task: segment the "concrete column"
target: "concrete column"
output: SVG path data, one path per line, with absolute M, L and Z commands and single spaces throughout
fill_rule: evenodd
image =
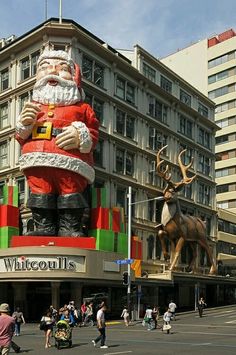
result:
M 51 282 L 51 303 L 55 309 L 59 309 L 60 307 L 60 286 L 61 282 Z
M 79 282 L 73 282 L 71 286 L 71 300 L 73 300 L 79 309 L 82 303 L 82 294 L 83 284 Z

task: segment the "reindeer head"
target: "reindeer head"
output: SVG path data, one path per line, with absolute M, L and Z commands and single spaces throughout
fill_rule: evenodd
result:
M 186 165 L 184 165 L 181 159 L 182 155 L 185 153 L 186 149 L 183 150 L 179 153 L 178 158 L 178 163 L 183 177 L 181 181 L 179 182 L 172 182 L 171 179 L 171 175 L 168 163 L 164 168 L 160 168 L 163 167 L 164 160 L 161 160 L 160 157 L 161 153 L 167 148 L 167 145 L 163 147 L 157 152 L 157 159 L 156 157 L 157 165 L 156 167 L 157 173 L 163 180 L 167 182 L 167 184 L 163 191 L 164 200 L 168 203 L 169 202 L 175 202 L 173 201 L 177 199 L 176 193 L 181 190 L 181 188 L 185 185 L 190 184 L 195 179 L 196 175 L 192 177 L 187 177 L 187 173 L 188 169 L 192 166 L 193 162 L 193 158 L 192 158 L 190 163 Z

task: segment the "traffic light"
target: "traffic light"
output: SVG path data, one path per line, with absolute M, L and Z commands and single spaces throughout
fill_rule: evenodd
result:
M 127 287 L 128 283 L 128 272 L 126 271 L 124 272 L 123 273 L 123 285 L 126 285 Z

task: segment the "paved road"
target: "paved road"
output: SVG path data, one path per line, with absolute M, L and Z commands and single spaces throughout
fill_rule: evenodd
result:
M 47 353 L 51 355 L 56 354 L 71 354 L 91 355 L 95 354 L 108 355 L 140 355 L 138 354 L 147 355 L 151 354 L 170 355 L 176 354 L 187 355 L 197 354 L 204 355 L 212 354 L 217 355 L 236 354 L 236 338 L 235 334 L 236 324 L 236 306 L 218 309 L 204 310 L 204 317 L 200 319 L 196 313 L 181 314 L 177 316 L 177 320 L 172 323 L 171 334 L 168 335 L 160 330 L 147 331 L 140 323 L 136 323 L 126 329 L 123 323 L 108 324 L 107 329 L 107 341 L 108 349 L 94 348 L 91 342 L 98 334 L 96 327 L 86 328 L 77 328 L 73 329 L 73 347 L 71 348 L 58 350 L 54 347 L 47 349 L 44 348 L 44 340 L 43 333 L 38 329 L 38 325 L 34 324 L 27 324 L 22 326 L 22 333 L 20 337 L 14 337 L 14 340 L 22 347 L 22 353 L 35 354 L 43 354 Z

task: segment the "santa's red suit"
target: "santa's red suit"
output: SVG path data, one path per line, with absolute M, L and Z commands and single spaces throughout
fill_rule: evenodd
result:
M 22 146 L 22 154 L 19 161 L 21 170 L 23 170 L 26 176 L 32 193 L 39 194 L 55 194 L 60 195 L 84 191 L 85 187 L 94 180 L 93 157 L 93 151 L 98 139 L 98 122 L 92 109 L 87 103 L 78 103 L 77 104 L 68 106 L 41 105 L 41 111 L 37 116 L 37 124 L 36 129 L 39 131 L 34 133 L 27 139 L 23 141 L 17 134 L 16 137 Z M 58 147 L 55 142 L 58 134 L 62 133 L 62 129 L 74 123 L 77 127 L 81 122 L 82 130 L 84 125 L 84 141 L 86 141 L 87 127 L 92 144 L 89 148 L 74 149 L 67 151 Z M 45 138 L 46 125 L 43 126 L 44 123 L 53 123 L 49 130 L 48 137 Z M 42 180 L 42 171 L 43 175 L 44 180 Z

